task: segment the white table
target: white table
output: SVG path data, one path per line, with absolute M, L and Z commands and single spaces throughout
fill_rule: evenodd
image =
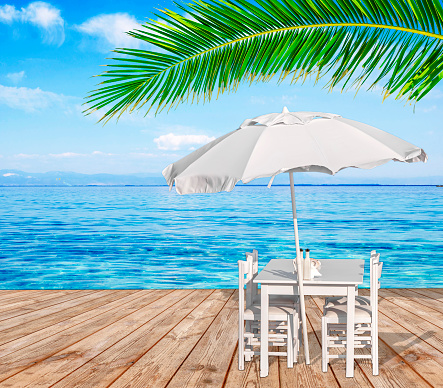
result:
M 323 276 L 310 280 L 303 281 L 305 295 L 340 296 L 348 296 L 348 302 L 346 360 L 346 377 L 353 377 L 354 373 L 354 324 L 355 300 L 358 285 L 363 283 L 364 265 L 364 260 L 358 259 L 321 259 L 322 266 L 320 272 Z M 297 275 L 294 271 L 294 266 L 292 260 L 282 259 L 272 259 L 256 277 L 253 282 L 261 284 L 261 338 L 260 361 L 260 376 L 265 378 L 268 374 L 269 363 L 268 336 L 269 332 L 268 321 L 269 295 L 273 294 L 284 295 L 298 295 Z

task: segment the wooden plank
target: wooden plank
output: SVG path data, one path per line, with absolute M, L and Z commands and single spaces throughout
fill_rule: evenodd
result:
M 118 291 L 118 293 L 96 300 L 88 306 L 88 310 L 75 316 L 46 327 L 42 329 L 14 339 L 0 346 L 0 357 L 4 356 L 25 347 L 49 337 L 54 336 L 69 328 L 86 321 L 115 308 L 124 307 L 124 304 L 141 297 L 147 294 L 143 291 L 138 290 L 127 290 L 125 291 Z
M 250 368 L 254 365 L 254 369 L 257 363 L 253 362 L 245 362 L 245 368 L 242 372 L 238 368 L 238 342 L 236 348 L 231 360 L 231 364 L 229 368 L 225 382 L 223 386 L 225 388 L 242 388 L 247 386 L 247 379 L 250 372 Z M 251 386 L 259 387 L 259 370 L 256 375 L 256 384 Z
M 418 381 L 418 386 L 424 386 L 428 384 L 436 387 L 442 385 L 443 377 L 443 353 L 420 339 L 414 334 L 404 328 L 401 323 L 391 319 L 382 313 L 379 313 L 379 339 L 385 343 L 390 349 L 402 358 L 402 361 L 406 363 L 413 369 L 414 369 L 424 382 Z
M 28 291 L 26 290 L 19 290 L 11 289 L 13 290 L 9 289 L 0 289 L 0 300 L 2 296 L 5 295 L 13 293 L 17 293 L 25 291 Z
M 273 356 L 269 356 L 269 365 L 268 376 L 263 378 L 260 377 L 260 357 L 255 356 L 250 362 L 245 362 L 245 369 L 247 364 L 251 364 L 247 373 L 245 381 L 245 387 L 256 387 L 271 388 L 280 387 L 280 376 L 279 359 L 282 357 Z M 277 351 L 277 347 L 269 346 L 269 352 Z M 287 367 L 286 357 L 283 357 L 286 366 Z
M 238 371 L 237 350 L 237 293 L 230 298 L 213 294 L 194 308 L 183 302 L 183 298 L 175 305 L 164 306 L 164 302 L 158 299 L 173 291 L 130 290 L 114 292 L 66 309 L 50 313 L 0 332 L 0 341 L 7 334 L 10 342 L 0 345 L 0 379 L 2 387 L 48 386 L 59 380 L 57 386 L 100 386 L 125 387 L 173 386 L 262 387 L 298 386 L 315 387 L 356 387 L 360 386 L 389 387 L 397 386 L 410 387 L 443 386 L 443 357 L 441 312 L 443 289 L 431 289 L 431 298 L 425 289 L 382 289 L 380 293 L 380 376 L 372 376 L 371 360 L 357 360 L 354 379 L 345 378 L 344 360 L 333 360 L 327 374 L 321 373 L 320 320 L 323 300 L 319 298 L 307 298 L 308 325 L 312 362 L 310 366 L 304 365 L 302 360 L 291 369 L 287 368 L 285 357 L 271 357 L 270 373 L 267 378 L 259 378 L 259 356 L 246 363 L 246 371 Z M 40 296 L 49 302 L 49 295 L 61 297 L 57 290 L 46 292 L 25 290 L 11 293 L 8 289 L 2 296 L 14 296 L 8 303 L 12 311 L 14 302 L 28 307 L 27 302 Z M 140 311 L 154 301 L 159 301 L 156 308 L 150 307 L 159 315 L 147 323 L 145 314 Z M 76 374 L 75 367 L 80 369 L 79 379 L 69 380 L 69 376 Z M 171 325 L 166 333 L 157 331 L 169 323 Z M 360 294 L 366 295 L 370 290 L 361 290 Z M 0 308 L 0 322 L 4 316 Z M 95 294 L 102 291 L 88 290 Z M 232 293 L 232 290 L 217 291 Z M 181 321 L 180 314 L 186 315 Z M 220 309 L 228 299 L 226 306 Z
M 42 296 L 48 293 L 48 290 L 26 290 L 24 291 L 11 294 L 7 294 L 3 296 L 4 297 L 0 299 L 0 307 L 8 305 L 8 304 L 20 302 L 25 300 L 32 299 L 37 297 Z
M 425 294 L 427 294 L 429 292 L 434 292 L 437 294 L 443 295 L 443 288 L 410 288 L 410 290 L 411 290 L 424 293 Z
M 304 387 L 332 387 L 340 387 L 330 367 L 326 373 L 321 372 L 321 332 L 318 338 L 311 322 L 311 318 L 316 311 L 311 311 L 317 307 L 313 305 L 306 305 L 307 319 L 308 337 L 311 360 L 310 358 L 311 364 L 306 366 L 305 361 L 303 347 L 298 358 L 298 363 L 294 365 L 294 369 L 287 369 L 286 358 L 282 357 L 279 357 L 280 369 L 280 379 L 282 388 Z M 314 320 L 317 318 L 313 316 Z
M 413 290 L 406 288 L 402 289 L 396 288 L 394 289 L 386 289 L 391 292 L 397 294 L 397 298 L 401 298 L 405 301 L 411 300 L 412 301 L 417 302 L 421 305 L 426 306 L 443 314 L 443 296 L 441 301 L 439 301 L 434 298 L 419 293 Z
M 238 370 L 238 346 L 237 346 L 228 372 L 223 387 L 228 388 L 259 387 L 280 387 L 280 383 L 282 379 L 281 374 L 280 362 L 284 363 L 284 365 L 287 369 L 287 364 L 286 357 L 269 356 L 269 372 L 267 377 L 263 378 L 260 377 L 260 357 L 255 355 L 250 362 L 245 362 L 245 370 L 241 371 Z M 278 351 L 277 347 L 269 347 L 269 351 Z
M 72 307 L 74 307 L 91 300 L 97 298 L 111 294 L 117 291 L 103 291 L 95 292 L 91 293 L 89 289 L 82 292 L 80 292 L 75 299 L 72 299 L 56 305 L 47 307 L 36 311 L 31 311 L 21 315 L 10 318 L 0 321 L 0 333 L 15 326 L 19 326 L 44 316 L 46 317 L 54 313 L 58 313 L 62 310 L 66 310 Z
M 359 367 L 355 367 L 353 378 L 346 378 L 346 364 L 344 359 L 331 360 L 327 370 L 331 370 L 340 386 L 341 387 L 349 388 L 360 387 L 372 387 L 372 385 Z M 324 304 L 324 298 L 318 298 L 306 297 L 306 312 L 309 320 L 312 326 L 318 342 L 321 343 L 321 322 L 322 312 L 321 308 Z M 321 367 L 321 352 L 315 355 L 311 353 L 311 357 L 320 357 L 320 369 Z
M 420 301 L 416 301 L 410 298 L 401 296 L 397 293 L 393 291 L 389 290 L 381 290 L 379 295 L 384 298 L 407 311 L 420 317 L 420 319 L 423 319 L 433 324 L 443 330 L 443 313 L 438 311 L 433 308 L 428 306 Z M 443 305 L 442 308 L 443 311 Z
M 408 311 L 384 298 L 380 298 L 379 305 L 379 314 L 383 314 L 395 321 L 401 324 L 402 327 L 418 336 L 421 340 L 425 341 L 436 349 L 443 349 L 443 330 L 419 316 Z
M 234 352 L 238 338 L 238 291 L 236 291 L 226 304 L 203 336 L 192 350 L 177 372 L 168 384 L 169 388 L 178 387 L 219 387 L 223 384 L 231 362 L 231 357 Z
M 0 322 L 0 328 L 4 322 L 9 323 L 9 321 L 13 321 L 14 325 L 10 325 L 11 327 L 0 331 L 0 346 L 10 341 L 37 331 L 75 316 L 83 312 L 92 308 L 98 304 L 102 304 L 103 300 L 110 301 L 116 294 L 116 292 L 98 292 L 96 293 L 83 295 L 81 299 L 77 299 L 68 302 L 72 307 L 64 309 L 60 308 L 58 312 L 57 309 L 53 307 L 49 308 L 53 311 L 50 315 L 45 315 L 42 310 L 31 313 L 34 319 L 26 320 L 23 316 L 15 317 L 10 320 Z
M 443 303 L 443 289 L 407 289 L 410 291 L 426 297 L 431 298 L 442 303 Z
M 71 293 L 64 291 L 59 291 L 57 292 L 46 292 L 41 294 L 37 297 L 33 296 L 28 298 L 22 297 L 18 300 L 13 301 L 0 306 L 0 321 L 3 317 L 2 313 L 13 309 L 32 309 L 34 304 L 39 302 L 51 300 L 51 299 L 66 295 Z
M 175 327 L 153 347 L 148 351 L 111 385 L 114 388 L 120 387 L 143 388 L 150 386 L 161 387 L 165 386 L 186 358 L 190 351 L 200 339 L 210 325 L 231 296 L 234 290 L 216 290 L 212 294 L 192 311 Z
M 32 311 L 41 310 L 45 309 L 45 308 L 57 305 L 67 301 L 73 300 L 82 297 L 85 293 L 78 291 L 69 293 L 55 294 L 51 294 L 49 299 L 45 293 L 41 296 L 35 298 L 31 301 L 27 300 L 28 305 L 16 306 L 16 308 L 7 309 L 6 311 L 1 311 L 0 316 L 0 326 L 2 321 L 32 312 Z M 87 295 L 91 294 L 96 293 L 91 290 Z
M 260 378 L 260 361 L 259 357 L 255 357 L 249 363 L 245 363 L 245 372 L 246 372 L 244 384 L 242 387 L 252 388 L 253 387 L 261 387 L 261 381 L 266 380 L 263 384 L 266 384 L 267 378 Z M 272 374 L 278 373 L 278 367 L 276 370 L 275 365 L 278 365 L 274 362 L 274 357 L 269 357 L 270 364 L 268 377 L 274 375 Z M 235 385 L 226 385 L 226 387 L 235 388 Z M 249 368 L 246 368 L 246 364 L 249 364 Z M 279 387 L 279 384 L 274 387 L 275 388 Z
M 145 293 L 146 295 L 129 302 L 125 306 L 118 309 L 114 309 L 100 315 L 95 319 L 86 321 L 62 332 L 61 334 L 53 337 L 46 338 L 27 347 L 0 358 L 0 382 L 39 362 L 48 358 L 77 342 L 127 316 L 136 310 L 140 309 L 172 292 L 172 290 L 156 290 Z M 75 358 L 75 354 L 64 354 L 64 357 L 68 357 Z
M 425 342 L 420 340 L 417 336 L 407 331 L 396 322 L 387 317 L 383 314 L 379 314 L 379 325 L 380 329 L 379 336 L 380 340 L 386 344 L 408 364 L 412 368 L 428 383 L 432 386 L 440 386 L 443 378 L 443 354 Z
M 400 297 L 403 301 L 407 302 L 411 301 L 415 302 L 414 306 L 420 309 L 424 306 L 428 307 L 433 310 L 443 313 L 443 303 L 439 303 L 435 301 L 435 299 L 419 294 L 409 289 L 389 289 L 393 296 L 397 301 Z
M 69 369 L 73 368 L 76 369 L 51 387 L 107 387 L 135 363 L 173 328 L 178 324 L 196 307 L 211 294 L 213 290 L 177 290 L 158 302 L 169 298 L 169 301 L 157 306 L 153 306 L 150 311 L 137 312 L 128 323 L 119 324 L 115 330 L 121 330 L 127 334 L 120 340 L 77 369 L 78 364 L 73 366 L 69 361 Z M 102 334 L 101 338 L 88 338 L 84 344 L 76 344 L 69 350 L 81 354 L 86 351 L 89 358 L 91 342 L 100 344 L 109 338 L 108 330 L 114 331 L 108 327 L 107 330 L 96 334 Z M 58 371 L 65 373 L 67 368 L 59 369 L 52 368 L 45 370 L 50 378 L 42 386 L 53 383 L 53 379 L 58 376 Z M 124 326 L 129 326 L 129 330 Z M 82 361 L 86 361 L 84 356 Z M 118 337 L 120 335 L 112 335 Z

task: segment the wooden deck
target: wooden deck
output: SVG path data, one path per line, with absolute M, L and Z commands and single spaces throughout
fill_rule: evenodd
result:
M 345 360 L 335 360 L 327 373 L 321 373 L 321 316 L 322 298 L 306 298 L 312 365 L 306 366 L 301 356 L 293 369 L 287 369 L 285 358 L 271 357 L 270 373 L 267 378 L 259 379 L 259 362 L 256 356 L 241 373 L 237 368 L 237 292 L 229 290 L 70 290 L 0 291 L 0 387 L 187 387 L 406 387 L 443 387 L 443 289 L 381 289 L 380 294 L 380 376 L 373 376 L 369 360 L 357 360 L 354 379 L 345 378 Z

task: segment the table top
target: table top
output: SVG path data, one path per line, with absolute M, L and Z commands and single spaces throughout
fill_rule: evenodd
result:
M 364 260 L 360 259 L 321 259 L 321 269 L 318 271 L 323 275 L 310 280 L 304 280 L 303 285 L 320 285 L 324 284 L 335 285 L 357 285 L 363 283 L 364 265 Z M 297 284 L 297 275 L 294 271 L 293 261 L 286 259 L 272 259 L 256 277 L 253 283 L 280 284 Z

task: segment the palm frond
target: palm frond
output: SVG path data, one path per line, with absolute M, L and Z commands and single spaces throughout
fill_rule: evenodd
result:
M 243 0 L 194 0 L 187 5 L 175 4 L 187 17 L 170 10 L 162 10 L 157 21 L 150 21 L 128 34 L 134 38 L 153 45 L 152 51 L 126 48 L 113 50 L 120 56 L 114 58 L 109 70 L 99 75 L 106 79 L 87 98 L 87 114 L 100 109 L 107 109 L 101 120 L 107 120 L 122 113 L 147 106 L 146 113 L 155 106 L 156 112 L 186 102 L 209 100 L 220 93 L 235 91 L 241 83 L 266 82 L 278 75 L 279 83 L 288 78 L 292 82 L 304 81 L 309 74 L 317 80 L 328 75 L 326 87 L 358 88 L 369 83 L 369 89 L 380 85 L 386 97 L 394 94 L 395 98 L 415 102 L 424 97 L 443 77 L 443 7 L 440 0 L 258 0 L 253 4 Z

